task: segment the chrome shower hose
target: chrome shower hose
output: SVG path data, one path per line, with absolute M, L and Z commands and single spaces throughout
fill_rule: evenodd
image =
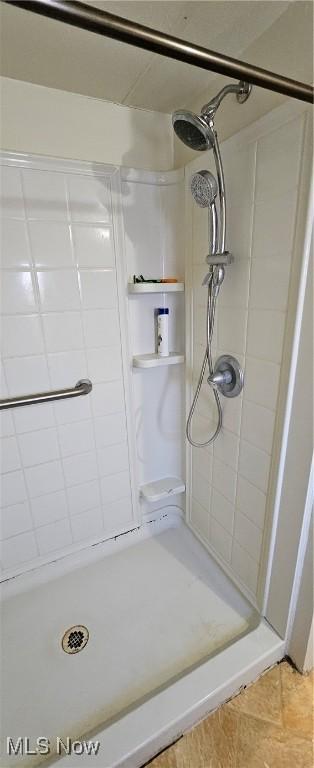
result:
M 216 389 L 213 389 L 213 392 L 217 407 L 218 417 L 218 423 L 215 431 L 209 439 L 205 442 L 197 442 L 192 439 L 191 432 L 192 421 L 195 411 L 203 382 L 207 364 L 208 366 L 209 375 L 213 375 L 212 352 L 212 342 L 216 305 L 217 293 L 213 288 L 213 268 L 211 268 L 211 273 L 208 285 L 207 314 L 206 317 L 206 338 L 207 340 L 205 353 L 197 385 L 187 421 L 186 428 L 186 435 L 190 444 L 195 447 L 204 447 L 210 445 L 217 437 L 221 431 L 222 423 L 222 410 L 219 395 Z

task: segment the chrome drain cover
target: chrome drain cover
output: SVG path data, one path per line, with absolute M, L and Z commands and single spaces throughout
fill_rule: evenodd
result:
M 64 634 L 62 638 L 62 647 L 65 652 L 69 654 L 75 654 L 81 651 L 86 645 L 89 639 L 89 631 L 85 626 L 81 625 L 74 625 L 67 630 Z

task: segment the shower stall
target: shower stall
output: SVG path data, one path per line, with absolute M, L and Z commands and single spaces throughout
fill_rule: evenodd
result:
M 180 140 L 202 153 L 177 170 L 138 170 L 125 162 L 105 164 L 15 150 L 1 151 L 3 391 L 1 395 L 2 477 L 1 689 L 7 705 L 1 716 L 1 765 L 45 766 L 62 758 L 61 766 L 95 765 L 104 768 L 139 768 L 187 729 L 286 654 L 308 519 L 301 487 L 289 494 L 294 406 L 302 355 L 301 333 L 307 299 L 311 220 L 308 202 L 312 130 L 309 106 L 289 100 L 219 144 L 213 118 L 226 95 L 237 111 L 255 92 L 243 81 L 223 88 L 197 115 L 184 109 L 173 113 L 173 127 Z M 155 355 L 155 307 L 169 308 L 169 357 Z M 134 274 L 157 279 L 177 278 L 177 282 L 133 282 Z M 67 12 L 65 3 L 49 3 L 58 7 L 57 19 Z M 305 376 L 304 401 L 311 386 L 310 376 Z

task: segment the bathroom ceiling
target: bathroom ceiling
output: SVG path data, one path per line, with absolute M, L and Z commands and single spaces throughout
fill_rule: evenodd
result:
M 209 88 L 216 75 L 91 33 L 1 3 L 2 40 L 1 74 L 13 78 L 138 107 L 167 112 L 191 103 L 204 91 Z M 294 5 L 302 11 L 302 7 L 308 7 L 311 3 L 261 0 L 224 0 L 205 2 L 156 1 L 98 2 L 89 0 L 89 4 L 228 55 L 245 59 L 245 51 L 256 41 L 267 35 L 267 31 Z M 267 68 L 267 57 L 263 65 Z

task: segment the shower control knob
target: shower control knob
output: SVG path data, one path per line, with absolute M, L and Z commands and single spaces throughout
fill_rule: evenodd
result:
M 243 370 L 237 360 L 233 356 L 227 355 L 222 355 L 217 360 L 215 364 L 213 374 L 208 377 L 208 383 L 226 397 L 235 397 L 240 394 L 243 387 L 244 377 Z

